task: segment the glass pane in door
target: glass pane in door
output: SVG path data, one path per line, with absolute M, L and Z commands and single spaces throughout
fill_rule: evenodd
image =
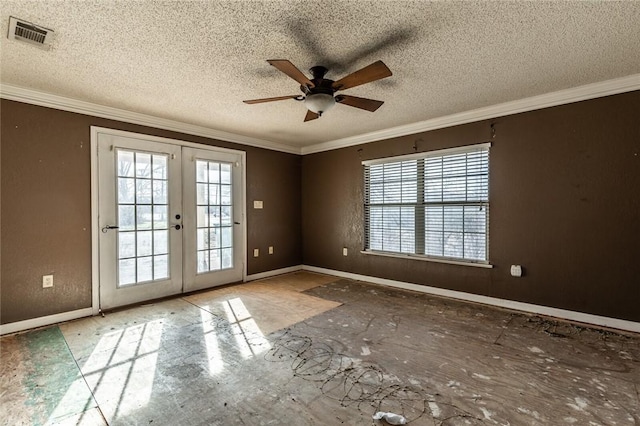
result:
M 118 251 L 117 274 L 119 287 L 140 283 L 166 279 L 170 277 L 168 234 L 169 230 L 168 179 L 168 155 L 118 149 L 116 163 L 117 195 Z
M 234 264 L 233 249 L 233 232 L 232 167 L 230 163 L 202 160 L 196 160 L 196 225 L 197 273 L 203 273 L 233 268 Z

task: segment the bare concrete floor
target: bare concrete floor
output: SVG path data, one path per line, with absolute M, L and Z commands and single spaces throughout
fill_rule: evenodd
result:
M 383 424 L 371 419 L 378 410 L 403 414 L 412 425 L 640 425 L 640 335 L 620 334 L 517 313 L 311 273 L 301 272 L 241 285 L 232 286 L 147 305 L 0 339 L 0 425 L 80 424 L 95 425 L 358 425 Z

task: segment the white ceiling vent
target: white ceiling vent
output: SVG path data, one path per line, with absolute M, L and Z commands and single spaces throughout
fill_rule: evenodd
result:
M 45 50 L 50 50 L 54 32 L 50 29 L 13 17 L 10 17 L 9 22 L 9 27 L 8 38 L 25 42 Z

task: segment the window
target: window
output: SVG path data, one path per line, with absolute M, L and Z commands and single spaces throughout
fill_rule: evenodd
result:
M 168 155 L 156 154 L 139 151 L 117 149 L 117 210 L 119 231 L 117 235 L 118 257 L 118 287 L 143 282 L 162 280 L 169 278 L 169 231 L 168 210 L 169 206 L 168 191 Z
M 233 268 L 233 242 L 232 197 L 232 167 L 230 163 L 202 160 L 196 160 L 196 198 L 197 254 L 197 273 Z
M 364 206 L 365 220 L 365 251 L 419 256 L 427 258 L 488 264 L 489 174 L 489 143 L 363 162 L 365 194 Z

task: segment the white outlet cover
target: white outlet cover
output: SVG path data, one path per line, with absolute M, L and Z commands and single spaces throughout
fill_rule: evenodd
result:
M 259 200 L 254 200 L 254 209 L 263 209 L 263 201 Z
M 344 247 L 343 250 L 343 256 L 347 256 L 348 254 L 348 248 Z
M 268 248 L 269 254 L 273 254 L 274 252 L 273 246 L 269 246 L 269 250 Z
M 48 288 L 53 287 L 53 275 L 44 275 L 42 278 L 42 284 L 43 288 Z
M 255 248 L 253 253 L 254 257 L 259 257 L 259 249 Z
M 511 269 L 510 271 L 512 276 L 515 277 L 521 277 L 522 275 L 522 269 L 521 265 L 511 265 Z

